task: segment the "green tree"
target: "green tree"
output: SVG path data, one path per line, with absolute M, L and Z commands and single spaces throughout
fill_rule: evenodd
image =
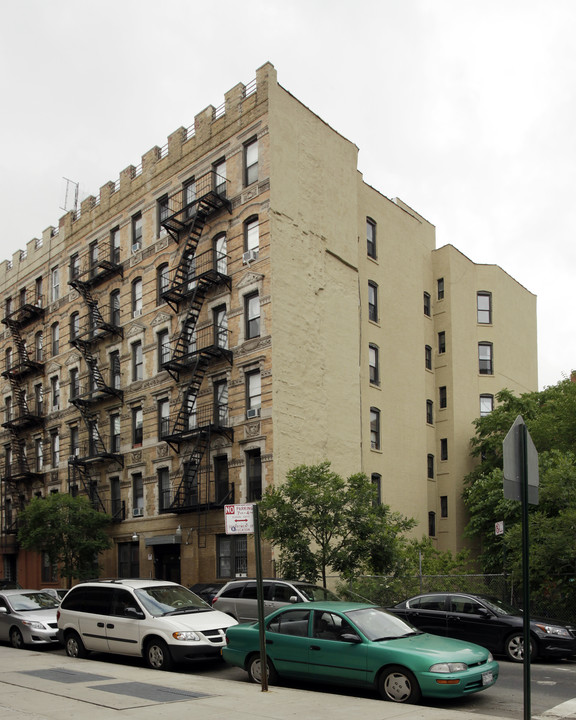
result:
M 61 576 L 66 578 L 70 588 L 72 578 L 85 579 L 94 574 L 95 562 L 98 553 L 110 547 L 111 542 L 104 529 L 111 523 L 111 517 L 93 509 L 87 498 L 81 496 L 73 497 L 68 494 L 55 493 L 43 498 L 33 498 L 19 516 L 20 524 L 18 539 L 23 549 L 47 554 L 51 563 L 58 565 Z
M 398 555 L 400 534 L 414 527 L 415 521 L 391 512 L 388 506 L 376 503 L 375 489 L 365 474 L 355 474 L 346 479 L 331 471 L 329 461 L 313 466 L 302 465 L 289 470 L 285 483 L 277 487 L 268 489 L 260 503 L 263 535 L 280 551 L 279 572 L 286 577 L 302 578 L 315 583 L 320 577 L 325 587 L 328 568 L 348 579 L 365 572 L 383 573 L 394 564 Z

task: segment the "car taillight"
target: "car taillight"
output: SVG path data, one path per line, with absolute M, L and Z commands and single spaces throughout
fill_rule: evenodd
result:
M 213 597 L 215 598 L 212 598 L 212 604 L 213 606 L 216 602 L 218 598 L 217 597 Z
M 60 614 L 60 609 L 58 609 L 57 612 L 57 621 L 59 620 Z

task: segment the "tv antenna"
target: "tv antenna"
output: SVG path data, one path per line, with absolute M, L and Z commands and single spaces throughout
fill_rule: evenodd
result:
M 64 211 L 67 212 L 70 210 L 77 212 L 78 206 L 79 183 L 64 177 L 62 178 L 66 182 L 64 202 L 64 205 L 59 207 Z M 73 196 L 73 205 L 71 208 L 69 204 L 72 200 Z

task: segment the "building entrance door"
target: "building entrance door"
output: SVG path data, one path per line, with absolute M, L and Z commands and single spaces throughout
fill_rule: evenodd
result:
M 180 558 L 180 549 L 179 545 L 154 545 L 154 561 L 155 575 L 156 579 L 166 580 L 178 583 L 181 583 Z

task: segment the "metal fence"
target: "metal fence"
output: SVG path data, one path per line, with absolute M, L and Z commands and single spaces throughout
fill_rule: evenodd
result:
M 338 585 L 338 593 L 347 599 L 357 601 L 369 601 L 385 607 L 393 605 L 407 598 L 426 592 L 461 592 L 487 595 L 498 598 L 520 608 L 522 604 L 522 588 L 513 575 L 495 574 L 467 574 L 463 575 L 423 575 L 403 577 L 362 576 L 347 585 Z M 540 588 L 531 594 L 531 616 L 538 615 L 576 623 L 576 580 L 564 577 L 555 578 L 551 576 L 548 588 L 544 590 Z

